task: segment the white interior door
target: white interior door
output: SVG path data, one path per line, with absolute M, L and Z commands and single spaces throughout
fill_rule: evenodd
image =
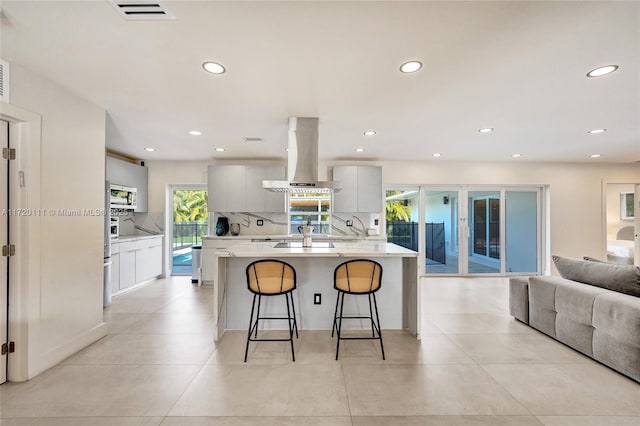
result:
M 8 207 L 8 195 L 9 191 L 8 182 L 8 167 L 9 161 L 0 156 L 0 247 L 8 244 L 8 228 L 9 222 Z M 7 343 L 8 309 L 8 262 L 9 258 L 2 256 L 0 259 L 0 344 Z M 0 153 L 4 148 L 8 148 L 8 123 L 0 120 Z M 0 355 L 0 383 L 4 383 L 6 380 L 8 354 Z

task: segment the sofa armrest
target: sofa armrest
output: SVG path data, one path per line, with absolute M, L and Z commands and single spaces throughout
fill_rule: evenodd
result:
M 509 281 L 509 313 L 515 318 L 524 323 L 529 324 L 529 298 L 528 291 L 529 281 L 528 277 L 511 277 Z

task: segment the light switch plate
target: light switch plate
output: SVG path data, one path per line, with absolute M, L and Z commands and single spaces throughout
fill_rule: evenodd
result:
M 258 227 L 259 226 L 263 226 L 263 221 L 262 219 L 258 219 L 256 223 Z

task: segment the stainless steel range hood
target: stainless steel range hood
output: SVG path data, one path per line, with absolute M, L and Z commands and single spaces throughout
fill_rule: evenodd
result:
M 263 188 L 273 192 L 332 192 L 339 191 L 342 187 L 342 182 L 318 181 L 318 118 L 308 117 L 289 117 L 287 181 L 263 180 Z

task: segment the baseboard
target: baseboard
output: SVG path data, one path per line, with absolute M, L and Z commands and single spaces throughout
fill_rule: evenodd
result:
M 37 361 L 29 368 L 28 375 L 28 380 L 48 369 L 58 364 L 62 361 L 100 339 L 107 335 L 107 324 L 103 322 L 97 326 L 54 348 L 33 358 Z

